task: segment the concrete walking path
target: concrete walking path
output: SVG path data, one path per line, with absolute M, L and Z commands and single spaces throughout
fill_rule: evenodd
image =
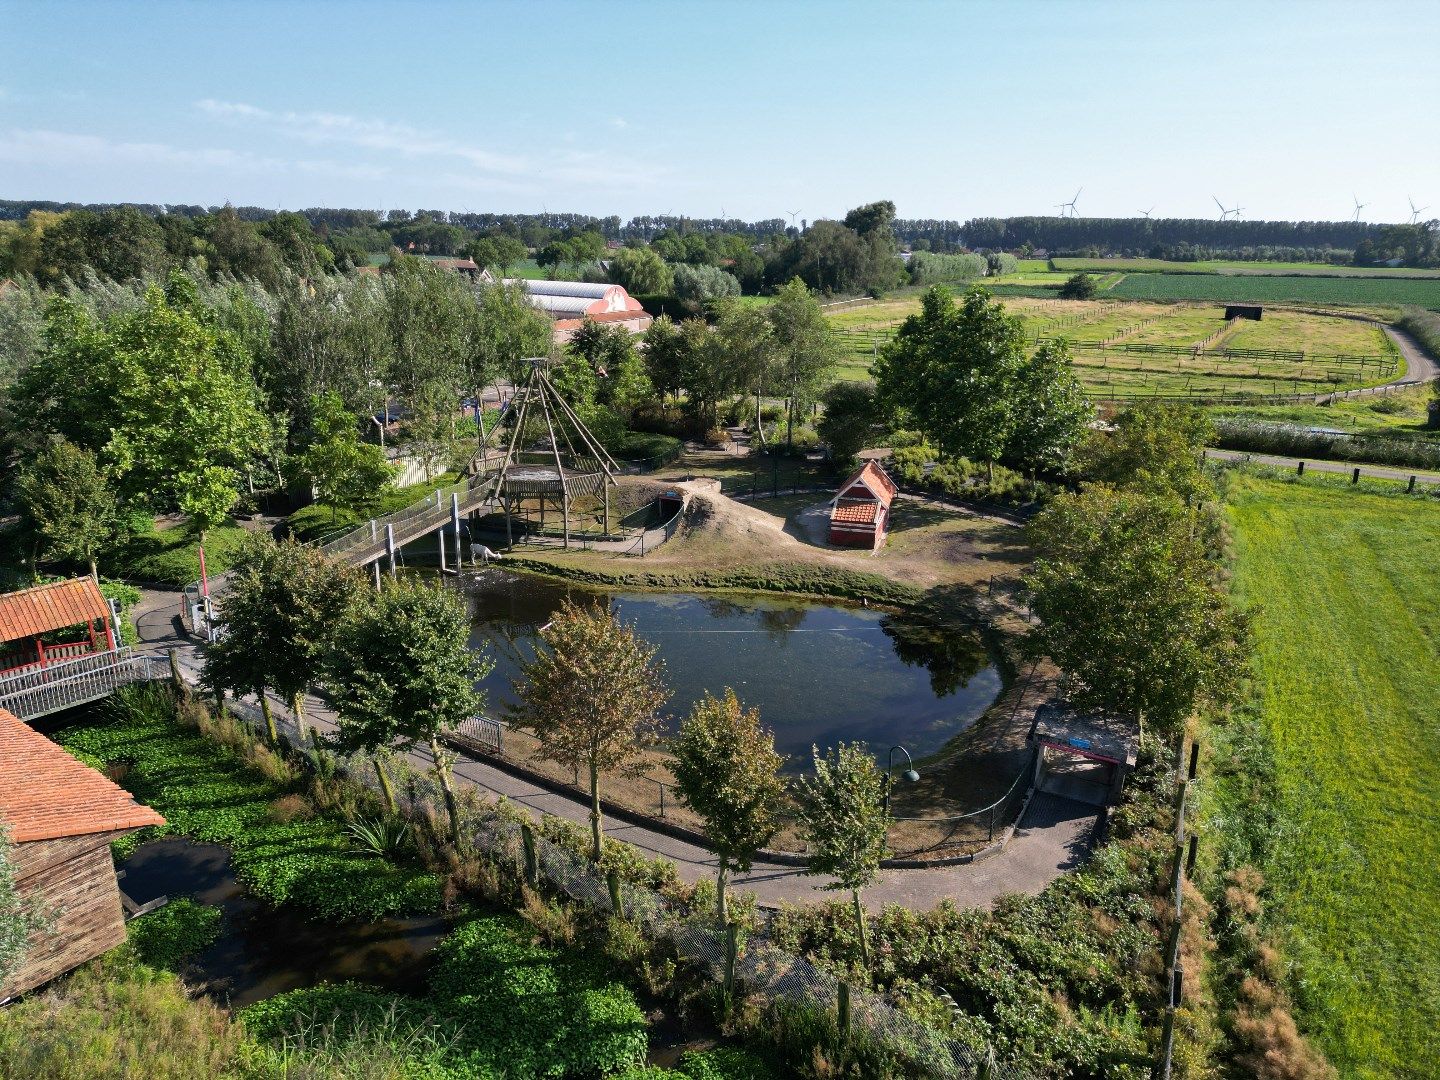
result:
M 1099 813 L 1094 806 L 1037 791 L 1004 852 L 976 863 L 934 868 L 886 870 L 862 896 L 872 912 L 892 903 L 925 911 L 948 899 L 960 907 L 990 907 L 998 897 L 1010 893 L 1036 894 L 1063 873 L 1080 865 L 1092 846 Z M 536 816 L 549 814 L 589 826 L 589 805 L 513 775 L 489 763 L 462 755 L 455 764 L 456 778 L 490 796 L 503 796 Z M 181 668 L 189 680 L 198 681 L 202 665 L 198 650 L 179 623 L 179 594 L 145 588 L 134 616 L 145 649 L 178 649 Z M 812 903 L 845 895 L 824 888 L 827 878 L 806 876 L 800 867 L 757 862 L 749 873 L 732 878 L 734 888 L 754 893 L 763 906 Z M 671 860 L 685 882 L 714 877 L 718 866 L 712 853 L 700 846 L 638 825 L 607 817 L 606 835 L 630 844 L 648 856 Z M 322 732 L 334 730 L 334 710 L 313 695 L 306 702 L 307 722 Z M 408 756 L 415 767 L 428 770 L 433 762 L 427 749 L 418 748 Z M 288 706 L 271 698 L 276 717 L 290 718 Z

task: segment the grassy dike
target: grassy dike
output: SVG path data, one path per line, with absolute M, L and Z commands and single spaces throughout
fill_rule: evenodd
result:
M 1236 834 L 1263 817 L 1258 844 L 1272 924 L 1289 959 L 1299 1022 L 1345 1077 L 1372 1078 L 1426 1075 L 1440 1057 L 1440 834 L 1440 705 L 1434 688 L 1440 684 L 1440 505 L 1421 497 L 1387 496 L 1236 476 L 1229 497 L 1236 544 L 1235 590 L 1241 603 L 1255 611 L 1257 744 L 1241 763 L 1273 759 L 1274 781 L 1264 785 L 1259 813 L 1252 783 L 1222 783 L 1216 791 L 1221 825 Z

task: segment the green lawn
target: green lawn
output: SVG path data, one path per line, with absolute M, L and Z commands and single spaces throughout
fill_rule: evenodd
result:
M 1238 477 L 1231 501 L 1237 548 L 1236 593 L 1256 610 L 1256 689 L 1278 761 L 1276 804 L 1283 826 L 1267 875 L 1295 963 L 1299 1018 L 1345 1077 L 1372 1078 L 1429 1075 L 1440 1054 L 1440 703 L 1440 654 L 1440 504 L 1416 498 L 1378 496 Z
M 1191 300 L 1256 303 L 1299 302 L 1329 305 L 1412 305 L 1429 308 L 1440 308 L 1440 280 L 1391 277 L 1323 277 L 1311 275 L 1246 275 L 1151 273 L 1129 273 L 1106 293 L 1113 298 L 1159 300 Z

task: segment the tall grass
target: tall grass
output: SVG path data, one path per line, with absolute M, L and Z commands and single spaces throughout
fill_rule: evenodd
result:
M 1403 309 L 1402 315 L 1395 324 L 1418 340 L 1432 359 L 1440 363 L 1440 313 L 1415 306 L 1408 306 Z
M 1376 431 L 1361 435 L 1342 434 L 1311 430 L 1300 426 L 1218 417 L 1213 420 L 1216 436 L 1215 444 L 1224 449 L 1269 454 L 1298 459 L 1352 461 L 1426 470 L 1440 470 L 1440 442 L 1413 437 L 1404 432 L 1384 433 Z
M 1429 1075 L 1440 1058 L 1440 833 L 1434 825 L 1440 810 L 1440 659 L 1433 644 L 1440 635 L 1440 560 L 1433 541 L 1440 529 L 1440 507 L 1430 502 L 1238 477 L 1230 493 L 1237 556 L 1234 582 L 1241 601 L 1256 608 L 1256 687 L 1265 733 L 1274 746 L 1274 788 L 1244 795 L 1273 802 L 1277 823 L 1265 871 L 1276 927 L 1287 935 L 1301 1029 L 1314 1036 L 1342 1075 L 1360 1080 Z

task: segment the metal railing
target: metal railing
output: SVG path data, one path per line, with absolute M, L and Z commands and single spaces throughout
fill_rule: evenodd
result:
M 0 679 L 0 706 L 24 721 L 104 698 L 118 688 L 131 683 L 167 677 L 169 673 L 164 662 L 152 654 L 135 652 L 128 648 L 50 664 L 43 668 Z
M 446 735 L 445 741 L 453 743 L 465 749 L 476 749 L 486 753 L 503 754 L 503 741 L 504 725 L 499 721 L 483 716 L 477 715 L 461 723 Z
M 462 514 L 493 497 L 495 478 L 478 476 L 469 480 L 438 488 L 421 500 L 393 513 L 373 519 L 321 545 L 320 550 L 325 556 L 346 561 L 358 553 L 370 554 L 374 549 L 383 548 L 387 526 L 394 531 L 397 547 L 402 541 L 402 536 L 410 538 L 450 521 L 452 496 L 457 496 Z

